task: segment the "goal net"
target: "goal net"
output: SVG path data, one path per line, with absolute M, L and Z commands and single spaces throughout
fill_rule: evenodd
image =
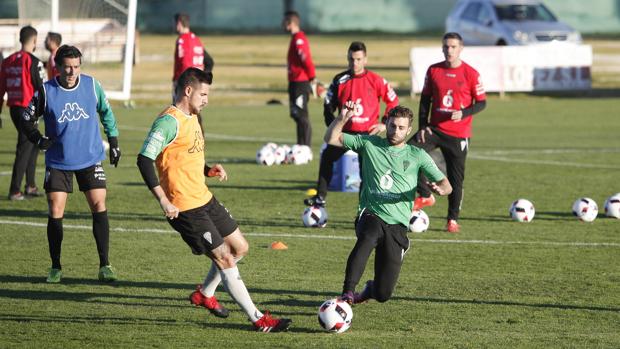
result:
M 44 49 L 44 39 L 49 31 L 61 33 L 62 37 L 62 44 L 68 44 L 78 47 L 82 53 L 83 72 L 93 76 L 101 82 L 109 99 L 124 100 L 130 100 L 132 70 L 135 54 L 135 31 L 137 0 L 18 0 L 18 11 L 19 15 L 17 33 L 23 25 L 31 25 L 37 29 L 39 35 L 35 54 L 42 59 L 47 59 L 49 52 Z

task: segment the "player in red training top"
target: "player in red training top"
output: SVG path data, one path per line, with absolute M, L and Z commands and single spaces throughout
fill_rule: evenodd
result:
M 298 13 L 294 11 L 287 11 L 284 15 L 283 26 L 287 32 L 292 34 L 287 57 L 288 81 L 288 88 L 290 111 L 290 115 L 296 123 L 297 144 L 306 145 L 310 146 L 311 142 L 311 125 L 309 119 L 308 104 L 309 96 L 312 90 L 311 84 L 315 82 L 315 68 L 312 59 L 309 44 L 304 32 L 300 28 L 300 18 Z
M 463 195 L 463 186 L 466 158 L 469 146 L 473 115 L 483 110 L 486 105 L 486 95 L 479 74 L 476 70 L 460 59 L 460 54 L 463 49 L 463 40 L 458 33 L 451 32 L 444 35 L 442 41 L 442 48 L 445 60 L 441 62 L 431 65 L 427 71 L 419 108 L 419 130 L 408 142 L 429 151 L 439 147 L 445 159 L 447 176 L 454 190 L 449 196 L 449 203 L 446 230 L 451 233 L 458 233 L 460 229 L 458 221 Z M 414 209 L 420 209 L 426 206 L 431 206 L 436 202 L 428 188 L 425 178 L 421 178 L 418 187 L 419 197 L 415 199 Z M 430 108 L 430 122 L 428 118 Z
M 176 82 L 181 74 L 188 68 L 193 67 L 206 71 L 211 72 L 215 63 L 212 58 L 205 49 L 199 37 L 194 34 L 190 29 L 190 19 L 189 15 L 182 13 L 177 13 L 174 17 L 176 26 L 175 28 L 179 36 L 176 41 L 174 57 L 173 88 L 174 93 Z
M 399 100 L 395 92 L 386 80 L 377 74 L 365 68 L 367 63 L 367 53 L 365 44 L 361 42 L 352 42 L 349 47 L 347 56 L 348 62 L 348 69 L 335 76 L 324 100 L 324 112 L 325 122 L 328 127 L 334 119 L 334 113 L 337 109 L 339 114 L 348 101 L 355 103 L 355 114 L 344 126 L 343 131 L 350 134 L 369 134 L 374 135 L 384 131 L 386 127 L 384 123 L 390 110 L 399 104 Z M 324 206 L 328 186 L 332 178 L 334 162 L 341 158 L 346 151 L 344 148 L 327 145 L 321 156 L 317 189 L 317 194 L 313 197 L 307 198 L 304 202 L 308 206 L 317 205 Z M 380 123 L 379 120 L 381 99 L 387 105 Z
M 36 145 L 30 142 L 26 136 L 19 129 L 22 116 L 35 92 L 41 93 L 45 73 L 43 63 L 33 55 L 36 46 L 37 34 L 36 29 L 30 26 L 21 27 L 19 38 L 21 45 L 21 49 L 3 60 L 0 70 L 0 114 L 2 109 L 4 93 L 7 93 L 7 104 L 10 109 L 10 116 L 18 132 L 15 157 L 12 173 L 9 195 L 9 200 L 22 200 L 28 196 L 42 196 L 35 184 L 35 177 L 36 163 L 39 151 Z M 26 179 L 26 187 L 24 193 L 20 191 L 21 183 L 25 173 Z
M 46 67 L 48 81 L 59 75 L 59 72 L 54 61 L 56 53 L 62 42 L 62 38 L 61 34 L 53 32 L 48 32 L 48 33 L 45 39 L 45 47 L 50 53 L 50 55 Z

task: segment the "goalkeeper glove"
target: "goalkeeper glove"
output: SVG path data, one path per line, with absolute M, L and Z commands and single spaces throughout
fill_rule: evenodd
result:
M 118 163 L 121 157 L 121 151 L 119 147 L 117 137 L 110 137 L 108 138 L 108 142 L 110 145 L 109 154 L 110 160 L 110 164 L 115 166 L 116 168 L 118 165 Z

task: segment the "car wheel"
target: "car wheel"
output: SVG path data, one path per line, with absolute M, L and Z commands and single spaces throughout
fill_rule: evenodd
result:
M 499 39 L 496 44 L 496 46 L 506 46 L 507 44 L 505 40 L 503 39 Z

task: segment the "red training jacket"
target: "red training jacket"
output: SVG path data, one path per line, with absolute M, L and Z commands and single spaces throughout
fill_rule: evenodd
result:
M 432 101 L 430 125 L 437 127 L 441 132 L 454 137 L 463 138 L 467 138 L 471 137 L 471 131 L 472 117 L 465 118 L 465 114 L 460 121 L 455 121 L 451 120 L 451 113 L 471 106 L 474 100 L 478 102 L 486 99 L 485 91 L 481 81 L 479 73 L 472 67 L 464 62 L 457 68 L 447 68 L 445 62 L 440 62 L 430 66 L 427 71 L 423 89 L 421 95 L 431 96 Z
M 288 82 L 309 81 L 315 78 L 315 69 L 311 54 L 309 43 L 303 31 L 300 31 L 292 35 L 289 47 L 287 58 Z
M 0 103 L 3 103 L 2 99 L 6 92 L 8 96 L 6 104 L 10 107 L 14 106 L 27 107 L 33 96 L 34 92 L 42 88 L 43 80 L 45 73 L 43 63 L 32 54 L 21 50 L 5 58 L 2 62 L 0 70 Z
M 335 76 L 332 83 L 329 88 L 324 101 L 324 115 L 326 124 L 329 125 L 334 119 L 333 111 L 341 111 L 347 101 L 351 100 L 356 103 L 355 115 L 344 125 L 343 132 L 363 133 L 368 132 L 370 127 L 379 122 L 380 108 L 380 99 L 387 105 L 382 116 L 386 116 L 391 109 L 398 105 L 399 100 L 395 92 L 387 81 L 379 75 L 371 71 L 367 70 L 363 73 L 358 75 L 353 75 L 351 71 L 347 70 Z
M 176 44 L 174 58 L 174 64 L 173 81 L 177 81 L 179 77 L 187 68 L 194 67 L 204 70 L 204 47 L 198 36 L 191 32 L 179 35 Z

